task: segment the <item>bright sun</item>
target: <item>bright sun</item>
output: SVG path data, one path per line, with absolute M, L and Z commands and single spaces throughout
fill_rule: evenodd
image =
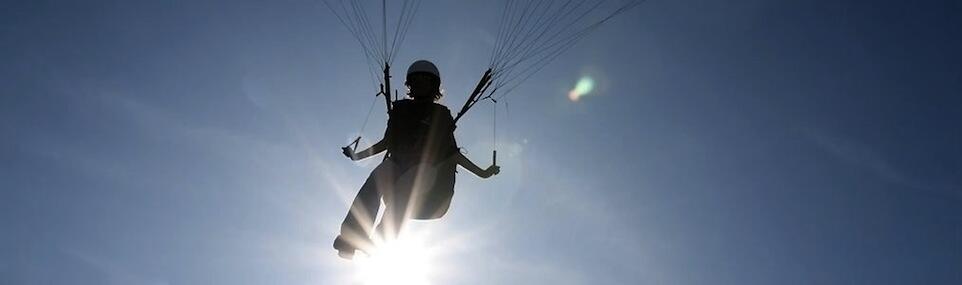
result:
M 433 252 L 424 244 L 423 239 L 416 236 L 405 236 L 399 239 L 388 242 L 377 243 L 376 250 L 369 256 L 362 254 L 355 257 L 357 272 L 356 280 L 365 285 L 427 285 L 431 272 L 430 256 Z

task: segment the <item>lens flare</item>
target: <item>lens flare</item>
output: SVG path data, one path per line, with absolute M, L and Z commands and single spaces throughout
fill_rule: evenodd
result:
M 582 97 L 588 95 L 594 88 L 595 82 L 591 77 L 585 76 L 580 78 L 573 89 L 569 92 L 568 96 L 571 101 L 578 101 Z

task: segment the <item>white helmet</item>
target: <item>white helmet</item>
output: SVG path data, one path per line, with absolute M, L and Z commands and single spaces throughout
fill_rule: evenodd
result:
M 422 72 L 431 74 L 435 76 L 440 80 L 440 74 L 437 67 L 431 62 L 427 60 L 418 60 L 411 64 L 407 72 L 408 77 L 409 76 L 414 73 Z

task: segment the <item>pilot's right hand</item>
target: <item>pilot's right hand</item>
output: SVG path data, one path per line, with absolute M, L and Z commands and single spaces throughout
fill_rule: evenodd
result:
M 356 155 L 352 149 L 351 147 L 345 146 L 346 147 L 342 147 L 342 153 L 347 157 L 353 161 L 355 161 L 357 160 Z

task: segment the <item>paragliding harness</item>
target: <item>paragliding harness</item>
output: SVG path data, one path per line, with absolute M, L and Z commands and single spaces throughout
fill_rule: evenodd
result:
M 450 125 L 437 126 L 436 131 L 444 133 L 433 136 L 435 137 L 451 135 L 450 139 L 441 139 L 441 146 L 437 148 L 444 157 L 409 168 L 404 175 L 418 175 L 421 181 L 432 181 L 431 186 L 423 189 L 413 189 L 418 201 L 412 215 L 413 219 L 427 220 L 440 218 L 447 212 L 453 197 L 457 164 L 455 160 L 456 153 L 446 152 L 457 145 L 446 145 L 447 142 L 454 143 L 453 133 L 457 127 L 456 123 L 463 115 L 481 99 L 481 95 L 490 84 L 490 69 L 484 75 L 455 118 L 449 121 L 434 123 L 442 123 Z M 401 121 L 410 120 L 395 109 L 390 114 L 389 124 L 396 120 Z M 497 165 L 497 149 L 492 151 L 492 165 Z M 440 114 L 450 116 L 450 112 L 445 108 L 441 107 L 445 114 Z M 403 185 L 402 187 L 414 187 L 417 185 Z M 411 181 L 403 178 L 399 181 Z

